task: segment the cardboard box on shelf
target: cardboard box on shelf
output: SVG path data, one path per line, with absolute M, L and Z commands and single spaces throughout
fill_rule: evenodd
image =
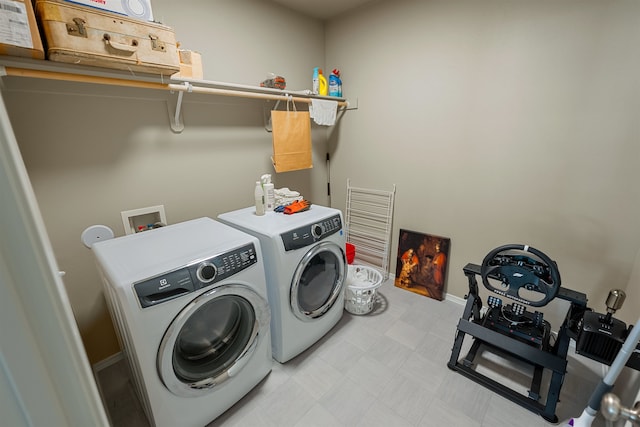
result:
M 197 52 L 183 49 L 179 49 L 180 65 L 180 72 L 173 76 L 175 77 L 182 78 L 198 79 L 203 80 L 203 70 L 201 54 Z
M 0 0 L 0 55 L 5 55 L 27 57 L 37 59 L 45 59 L 44 50 L 31 0 Z

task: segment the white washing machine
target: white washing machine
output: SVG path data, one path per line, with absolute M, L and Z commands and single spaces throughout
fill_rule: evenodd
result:
M 270 338 L 270 310 L 268 305 L 263 261 L 259 241 L 254 237 L 208 218 L 194 220 L 97 243 L 92 246 L 103 281 L 107 300 L 123 351 L 127 357 L 138 394 L 150 422 L 156 426 L 202 427 L 217 417 L 239 400 L 263 379 L 271 370 L 273 363 Z
M 284 363 L 308 348 L 334 327 L 344 313 L 344 294 L 343 289 L 346 273 L 345 251 L 346 239 L 342 226 L 343 222 L 341 211 L 335 209 L 311 204 L 310 210 L 290 215 L 272 212 L 259 216 L 255 215 L 255 208 L 251 207 L 219 215 L 218 220 L 257 237 L 260 241 L 264 256 L 267 279 L 268 298 L 271 309 L 272 354 L 275 360 Z

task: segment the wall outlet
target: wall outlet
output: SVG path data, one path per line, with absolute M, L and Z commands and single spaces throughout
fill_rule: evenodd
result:
M 128 235 L 133 234 L 150 229 L 155 227 L 167 225 L 166 217 L 163 204 L 162 205 L 154 206 L 121 212 L 125 233 Z

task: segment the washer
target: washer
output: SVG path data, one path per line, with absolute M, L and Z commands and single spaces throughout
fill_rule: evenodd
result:
M 156 426 L 186 426 L 201 427 L 212 421 L 244 396 L 270 372 L 273 363 L 270 339 L 270 310 L 268 305 L 263 261 L 259 240 L 207 217 L 194 220 L 97 243 L 92 246 L 104 284 L 106 298 L 122 348 L 130 365 L 137 392 L 150 422 Z
M 309 210 L 290 215 L 272 212 L 259 216 L 255 215 L 255 208 L 251 207 L 219 215 L 218 220 L 255 236 L 259 239 L 264 254 L 269 304 L 271 308 L 272 353 L 275 360 L 284 363 L 308 348 L 334 327 L 344 313 L 344 294 L 343 289 L 346 272 L 345 246 L 347 241 L 342 228 L 343 221 L 341 211 L 313 204 Z

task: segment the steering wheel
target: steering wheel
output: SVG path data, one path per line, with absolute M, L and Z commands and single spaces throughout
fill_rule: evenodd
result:
M 515 244 L 508 244 L 494 249 L 485 256 L 481 266 L 481 275 L 484 286 L 491 291 L 522 303 L 536 307 L 544 306 L 556 296 L 561 286 L 560 275 L 556 263 L 542 252 L 527 245 Z M 522 288 L 535 296 L 541 296 L 541 299 L 533 299 L 520 294 Z M 497 288 L 489 279 L 499 280 L 502 284 Z

